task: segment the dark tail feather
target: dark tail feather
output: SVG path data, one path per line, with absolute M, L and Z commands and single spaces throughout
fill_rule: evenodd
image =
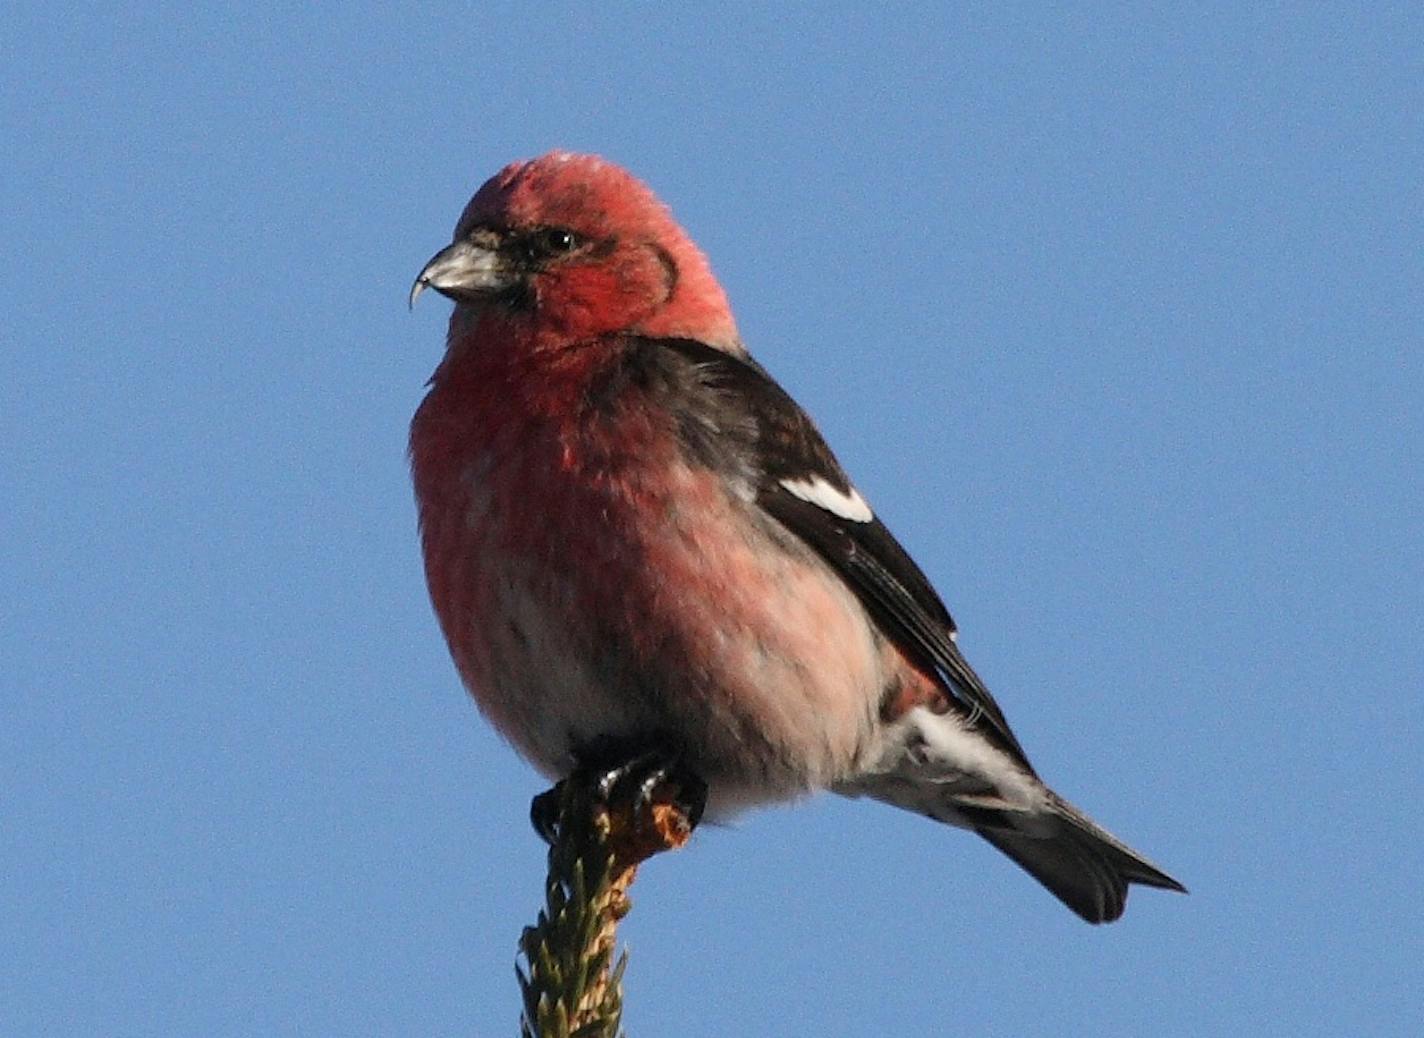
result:
M 1124 912 L 1129 884 L 1139 884 L 1186 893 L 1186 888 L 1061 799 L 1054 796 L 1054 809 L 1061 822 L 1061 831 L 1047 837 L 1035 837 L 1014 830 L 998 828 L 978 828 L 978 833 L 1019 865 L 1084 920 L 1094 924 L 1115 921 Z

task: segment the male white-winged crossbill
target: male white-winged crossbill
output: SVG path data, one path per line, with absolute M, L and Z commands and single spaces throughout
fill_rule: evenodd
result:
M 479 189 L 460 216 L 452 241 L 420 271 L 411 299 L 428 286 L 455 301 L 445 353 L 413 422 L 410 447 L 429 590 L 456 667 L 486 717 L 534 764 L 553 778 L 650 752 L 701 779 L 711 815 L 824 790 L 879 800 L 978 832 L 1090 923 L 1119 917 L 1131 882 L 1181 891 L 1181 885 L 1069 805 L 1039 779 L 995 701 L 958 649 L 953 620 L 929 582 L 855 488 L 807 415 L 747 352 L 710 264 L 651 191 L 623 169 L 595 157 L 558 152 L 507 166 Z

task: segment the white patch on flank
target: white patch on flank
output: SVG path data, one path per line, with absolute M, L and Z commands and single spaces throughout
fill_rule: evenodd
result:
M 802 500 L 815 505 L 845 520 L 864 523 L 873 520 L 873 514 L 868 504 L 854 487 L 843 493 L 819 476 L 814 476 L 809 479 L 782 479 L 779 484 L 788 492 Z

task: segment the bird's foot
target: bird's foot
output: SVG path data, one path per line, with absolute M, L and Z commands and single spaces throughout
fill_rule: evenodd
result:
M 606 814 L 607 837 L 619 861 L 634 863 L 659 852 L 683 846 L 699 822 L 706 805 L 708 791 L 705 782 L 673 756 L 657 750 L 637 754 L 612 766 L 583 767 L 549 790 L 535 797 L 531 804 L 531 821 L 538 835 L 552 845 L 558 837 L 565 785 L 573 781 L 592 791 L 598 808 Z
M 689 827 L 695 828 L 705 809 L 708 791 L 705 783 L 679 760 L 660 751 L 648 751 L 603 771 L 597 776 L 596 787 L 603 802 L 613 809 L 629 808 L 635 813 L 641 813 L 653 806 L 663 804 L 676 808 L 687 818 Z

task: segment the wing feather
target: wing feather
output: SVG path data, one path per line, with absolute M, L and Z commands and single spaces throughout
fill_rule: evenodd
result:
M 818 553 L 855 593 L 879 627 L 918 667 L 935 678 L 967 723 L 982 731 L 1032 772 L 1032 767 L 997 703 L 955 644 L 955 623 L 928 579 L 883 523 L 866 509 L 822 506 L 803 488 L 824 483 L 840 500 L 864 502 L 808 415 L 753 359 L 739 358 L 692 340 L 659 340 L 655 343 L 694 364 L 699 385 L 713 390 L 715 401 L 689 402 L 689 406 L 713 407 L 726 413 L 710 416 L 710 426 L 733 432 L 732 443 L 723 438 L 716 448 L 740 451 L 734 469 L 757 479 L 755 502 L 772 518 Z

